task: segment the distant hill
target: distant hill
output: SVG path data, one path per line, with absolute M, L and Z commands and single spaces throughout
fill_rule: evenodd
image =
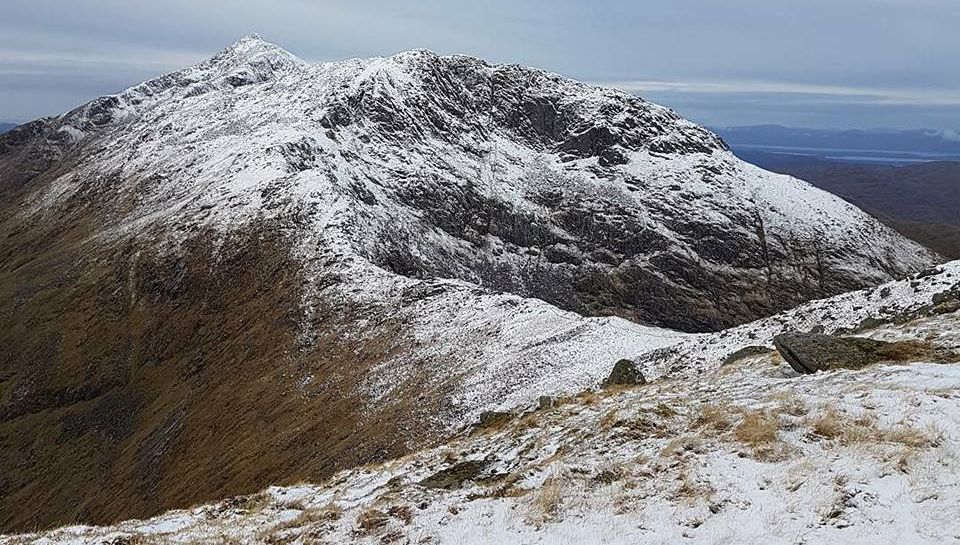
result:
M 937 251 L 947 257 L 960 258 L 960 162 L 933 162 L 903 166 L 840 163 L 807 156 L 795 156 L 755 151 L 738 151 L 738 156 L 761 167 L 800 178 L 841 197 L 874 215 L 903 234 Z
M 0 134 L 4 133 L 17 126 L 17 124 L 12 123 L 0 122 Z
M 852 163 L 909 164 L 941 160 L 960 160 L 960 132 L 948 130 L 833 130 L 790 128 L 773 125 L 718 128 L 712 129 L 718 134 L 737 152 L 754 152 L 759 151 L 775 154 L 798 156 L 806 156 Z

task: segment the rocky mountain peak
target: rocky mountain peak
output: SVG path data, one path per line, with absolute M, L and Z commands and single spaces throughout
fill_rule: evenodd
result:
M 239 77 L 245 69 L 249 75 L 259 76 L 255 80 L 235 80 L 234 84 L 261 82 L 281 71 L 296 68 L 306 68 L 307 63 L 278 45 L 265 41 L 257 34 L 251 34 L 242 37 L 237 41 L 219 52 L 209 59 L 186 71 L 199 73 L 200 79 L 215 78 L 229 76 Z

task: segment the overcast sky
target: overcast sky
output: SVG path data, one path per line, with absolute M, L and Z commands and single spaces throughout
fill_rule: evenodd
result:
M 200 61 L 245 34 L 256 32 L 303 58 L 316 61 L 387 54 L 422 46 L 441 53 L 468 53 L 495 62 L 520 62 L 587 81 L 615 85 L 674 108 L 695 121 L 716 126 L 766 123 L 831 128 L 960 128 L 960 0 L 679 0 L 635 1 L 511 0 L 453 1 L 348 0 L 338 1 L 286 0 L 171 0 L 144 2 L 129 0 L 1 0 L 0 5 L 0 120 L 22 121 L 63 111 L 99 95 L 115 92 L 153 76 Z

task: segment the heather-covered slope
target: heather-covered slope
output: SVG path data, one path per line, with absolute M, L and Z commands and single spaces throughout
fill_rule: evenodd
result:
M 99 99 L 58 117 L 27 123 L 0 138 L 0 529 L 20 529 L 75 521 L 107 522 L 307 478 L 429 446 L 484 409 L 526 402 L 544 392 L 571 393 L 598 383 L 615 361 L 677 342 L 689 336 L 656 325 L 699 331 L 745 322 L 818 295 L 874 284 L 927 266 L 934 257 L 848 204 L 804 183 L 738 162 L 719 139 L 668 110 L 617 91 L 595 88 L 537 70 L 416 51 L 383 58 L 312 65 L 252 36 L 198 65 Z

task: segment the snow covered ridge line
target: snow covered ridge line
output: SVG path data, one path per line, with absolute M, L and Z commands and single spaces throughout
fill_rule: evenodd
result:
M 403 311 L 413 317 L 411 326 L 418 344 L 417 359 L 403 353 L 383 363 L 364 387 L 373 405 L 410 377 L 436 366 L 431 373 L 443 375 L 448 362 L 454 361 L 463 378 L 449 394 L 449 413 L 443 415 L 453 432 L 464 422 L 475 422 L 482 411 L 526 409 L 534 405 L 539 395 L 568 395 L 597 388 L 619 358 L 636 359 L 648 379 L 696 377 L 716 369 L 731 355 L 751 345 L 772 349 L 772 337 L 783 332 L 821 330 L 827 333 L 842 333 L 889 324 L 894 325 L 932 314 L 953 312 L 960 308 L 960 261 L 954 261 L 908 278 L 872 288 L 811 302 L 773 316 L 716 333 L 693 335 L 663 329 L 647 328 L 616 319 L 587 319 L 557 310 L 541 302 L 509 296 L 477 293 L 464 283 L 459 289 L 447 288 L 441 295 L 421 300 Z M 364 298 L 383 299 L 382 293 L 372 292 Z M 444 340 L 451 338 L 459 339 L 454 346 Z

